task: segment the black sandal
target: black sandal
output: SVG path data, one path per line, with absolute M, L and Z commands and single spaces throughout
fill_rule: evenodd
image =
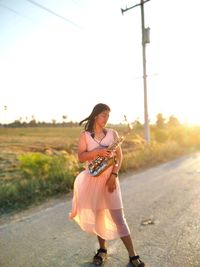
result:
M 103 263 L 104 263 L 107 258 L 107 250 L 102 248 L 99 248 L 97 251 L 97 252 L 93 258 L 93 264 L 97 266 L 101 266 L 102 264 Z M 102 256 L 99 254 L 104 253 L 105 255 L 106 256 Z
M 129 256 L 129 260 L 133 267 L 145 267 L 145 263 L 141 261 L 139 255 L 134 256 L 130 257 Z M 137 259 L 138 264 L 135 264 L 132 262 L 136 261 Z

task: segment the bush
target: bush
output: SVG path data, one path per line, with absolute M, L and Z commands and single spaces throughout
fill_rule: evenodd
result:
M 17 179 L 12 179 L 12 181 L 2 181 L 2 184 L 0 186 L 0 208 L 1 212 L 7 209 L 7 210 L 23 206 L 52 195 L 59 193 L 68 192 L 72 188 L 74 180 L 79 171 L 81 166 L 78 163 L 74 155 L 69 155 L 66 151 L 57 155 L 47 155 L 39 153 L 29 153 L 19 156 L 19 170 L 21 174 L 21 177 Z

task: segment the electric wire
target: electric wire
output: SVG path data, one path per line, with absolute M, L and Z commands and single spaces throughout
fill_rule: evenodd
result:
M 50 9 L 32 0 L 25 0 L 36 6 L 46 11 L 47 12 L 48 12 L 53 15 L 69 23 L 78 28 L 81 28 L 79 25 L 70 20 L 65 17 L 62 16 Z
M 63 17 L 51 10 L 51 13 L 50 10 L 43 6 L 38 6 L 39 4 L 35 3 L 37 2 L 33 3 L 32 2 L 34 1 L 28 0 L 26 1 L 30 2 L 33 4 L 47 11 L 61 19 L 65 20 L 65 22 L 67 22 L 80 29 L 81 29 L 81 27 L 75 23 L 71 21 L 64 17 Z M 0 6 L 14 13 L 19 16 L 29 20 L 35 23 L 39 24 L 41 23 L 34 19 L 33 19 L 28 16 L 25 15 L 18 11 L 17 11 L 14 9 L 8 6 L 1 3 L 0 2 Z
M 34 20 L 31 18 L 17 11 L 12 8 L 9 7 L 1 3 L 0 2 L 0 6 L 6 9 L 7 9 L 12 12 L 19 16 L 29 20 L 33 22 L 37 22 L 38 23 L 36 20 Z

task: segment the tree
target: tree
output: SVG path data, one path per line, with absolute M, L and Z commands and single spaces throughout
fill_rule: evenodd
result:
M 168 123 L 169 126 L 176 126 L 180 125 L 180 123 L 178 119 L 173 115 L 172 114 L 169 118 Z
M 55 125 L 56 125 L 56 119 L 52 119 L 52 124 Z
M 36 124 L 36 120 L 33 114 L 31 117 L 31 121 L 29 123 L 30 126 L 32 127 L 36 126 L 37 122 Z
M 164 126 L 165 122 L 166 119 L 163 117 L 162 113 L 158 113 L 157 116 L 156 125 L 160 128 L 162 128 Z
M 63 124 L 67 122 L 64 120 L 67 120 L 67 115 L 63 115 L 62 114 Z

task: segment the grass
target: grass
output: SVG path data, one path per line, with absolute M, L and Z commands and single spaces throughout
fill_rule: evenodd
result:
M 36 128 L 0 128 L 0 214 L 4 214 L 11 211 L 25 208 L 31 204 L 40 202 L 48 197 L 67 193 L 72 189 L 74 180 L 78 173 L 84 166 L 79 164 L 76 156 L 77 146 L 79 135 L 82 129 L 78 127 L 66 128 L 62 127 L 48 128 Z M 167 126 L 160 128 L 155 126 L 151 126 L 151 144 L 145 144 L 143 137 L 143 128 L 139 125 L 134 130 L 126 139 L 122 145 L 124 158 L 122 163 L 121 172 L 125 172 L 131 170 L 137 170 L 162 163 L 200 149 L 200 127 L 185 127 L 181 125 L 174 127 Z M 124 126 L 114 126 L 121 136 L 124 130 Z

